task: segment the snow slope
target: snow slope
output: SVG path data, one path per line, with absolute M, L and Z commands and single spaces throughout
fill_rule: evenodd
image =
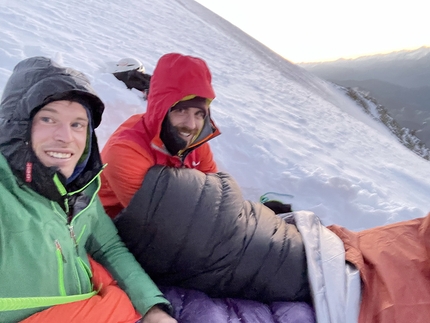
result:
M 428 199 L 430 191 L 430 163 L 417 156 L 399 143 L 387 129 L 367 115 L 351 100 L 331 85 L 279 56 L 232 25 L 192 0 L 112 0 L 108 1 L 96 0 L 81 1 L 75 0 L 0 0 L 0 92 L 15 64 L 25 58 L 37 55 L 48 56 L 65 65 L 74 67 L 86 73 L 106 105 L 106 111 L 102 124 L 97 130 L 101 148 L 118 125 L 132 114 L 145 111 L 146 105 L 137 91 L 130 91 L 106 71 L 109 63 L 124 57 L 136 57 L 143 62 L 148 73 L 152 73 L 159 56 L 169 52 L 178 52 L 205 58 L 213 74 L 213 82 L 217 97 L 212 105 L 213 117 L 223 134 L 210 142 L 220 170 L 231 173 L 242 188 L 245 198 L 256 200 L 267 191 L 292 194 L 294 198 L 280 198 L 292 203 L 295 210 L 303 209 L 314 211 L 325 224 L 336 223 L 356 230 L 427 215 L 430 210 Z

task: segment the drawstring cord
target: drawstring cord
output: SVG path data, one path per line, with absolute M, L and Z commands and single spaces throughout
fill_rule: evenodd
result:
M 290 194 L 281 193 L 273 192 L 268 192 L 260 196 L 260 203 L 265 203 L 269 201 L 270 200 L 275 200 L 267 195 L 272 195 L 285 197 L 294 198 L 294 196 Z M 282 203 L 284 202 L 280 201 L 278 201 Z

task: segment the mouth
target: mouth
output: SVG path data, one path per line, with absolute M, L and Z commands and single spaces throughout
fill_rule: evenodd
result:
M 59 152 L 51 151 L 47 151 L 46 154 L 51 157 L 58 159 L 67 159 L 71 158 L 73 154 L 71 153 Z
M 179 132 L 180 135 L 186 138 L 187 138 L 193 135 L 192 134 L 191 132 Z

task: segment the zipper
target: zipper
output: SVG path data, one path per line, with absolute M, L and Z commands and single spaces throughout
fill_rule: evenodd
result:
M 68 227 L 70 235 L 70 236 L 73 241 L 77 255 L 78 256 L 79 256 L 78 249 L 78 245 L 73 225 L 69 224 L 68 223 Z
M 99 180 L 98 179 L 97 187 L 88 204 L 88 205 L 77 214 L 74 216 L 70 222 L 70 225 L 72 225 L 76 220 L 87 208 L 93 204 L 95 199 L 97 198 L 97 194 L 100 189 L 101 185 L 101 181 Z M 88 183 L 89 184 L 84 187 L 86 187 L 96 179 L 97 179 L 102 171 L 102 169 L 94 178 L 93 180 Z M 83 190 L 84 188 L 83 189 L 70 193 L 72 195 L 77 193 Z
M 94 193 L 91 197 L 89 202 L 87 206 L 74 216 L 71 221 L 67 221 L 67 226 L 69 230 L 70 236 L 73 242 L 75 247 L 77 264 L 76 271 L 78 266 L 88 275 L 85 275 L 87 284 L 90 288 L 94 288 L 92 281 L 92 273 L 91 269 L 82 259 L 79 254 L 78 239 L 76 236 L 74 229 L 74 224 L 83 212 L 89 208 L 93 204 L 95 199 L 97 198 L 97 194 L 100 189 L 101 185 L 101 180 L 100 182 L 99 176 L 102 171 L 106 165 L 106 163 L 101 170 L 94 177 L 89 183 L 80 189 L 76 191 L 68 193 L 68 197 L 69 196 L 79 193 L 86 189 L 89 185 L 95 181 L 97 181 L 97 187 Z M 84 284 L 79 283 L 79 289 Z M 79 235 L 79 240 L 82 233 L 82 231 Z M 86 226 L 84 226 L 82 230 L 85 230 Z
M 91 289 L 92 284 L 91 279 L 92 274 L 91 271 L 79 255 L 79 248 L 77 238 L 74 230 L 73 221 L 85 210 L 92 204 L 97 196 L 97 192 L 100 190 L 101 184 L 98 180 L 98 185 L 88 204 L 89 205 L 69 221 L 68 218 L 68 212 L 66 214 L 66 220 L 57 208 L 55 202 L 51 201 L 54 212 L 64 221 L 67 228 L 76 253 L 74 257 L 76 257 L 76 263 L 73 264 L 74 270 L 78 278 L 78 287 L 81 291 L 81 283 L 79 277 L 78 270 L 79 266 L 83 271 L 87 273 L 87 284 Z M 55 240 L 55 244 L 57 257 L 58 271 L 58 280 L 60 295 L 64 296 L 66 295 L 66 291 L 64 279 L 64 265 L 67 261 L 60 244 L 58 240 Z M 56 185 L 63 196 L 66 210 L 69 211 L 69 197 L 84 190 L 92 183 L 98 179 L 101 172 L 106 165 L 93 177 L 93 178 L 88 184 L 76 191 L 70 193 L 66 191 L 64 185 Z
M 68 195 L 73 195 L 77 193 L 82 192 L 84 190 L 99 177 L 104 168 L 108 165 L 106 164 L 104 164 L 98 173 L 84 186 L 78 190 L 77 190 L 73 192 L 68 193 Z M 98 185 L 98 189 L 96 191 L 94 195 L 97 195 L 98 190 L 100 189 L 100 185 Z

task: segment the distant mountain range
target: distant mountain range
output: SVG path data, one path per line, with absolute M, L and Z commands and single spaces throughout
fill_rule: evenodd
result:
M 430 47 L 422 47 L 416 50 L 409 51 L 405 50 L 386 54 L 367 56 L 349 60 L 343 59 L 327 62 L 302 63 L 298 65 L 324 79 L 345 87 L 356 90 L 377 101 L 400 126 L 407 128 L 428 147 L 430 147 Z

